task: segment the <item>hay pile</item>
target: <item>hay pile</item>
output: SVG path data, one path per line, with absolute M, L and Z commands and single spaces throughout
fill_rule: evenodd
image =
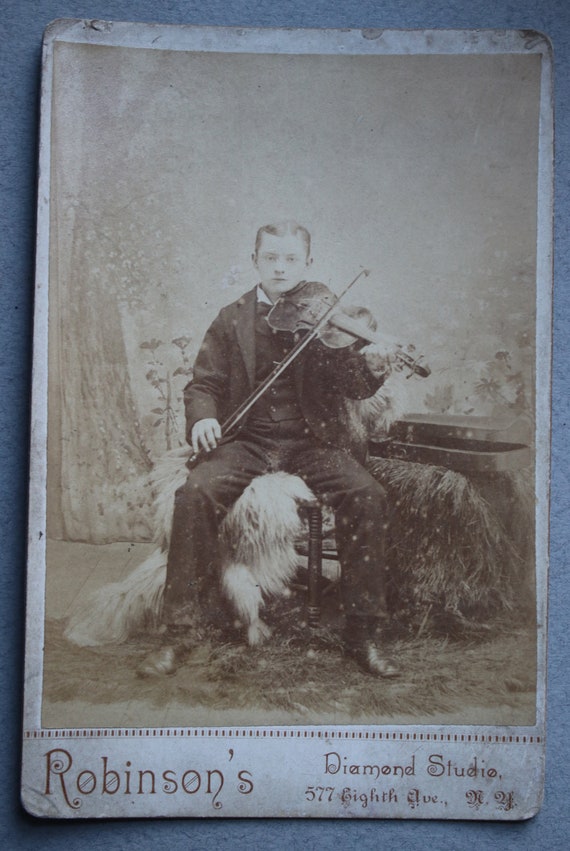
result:
M 443 468 L 391 459 L 375 458 L 369 462 L 369 469 L 385 488 L 391 508 L 387 562 L 390 602 L 397 619 L 413 634 L 419 635 L 427 628 L 451 634 L 468 629 L 484 628 L 492 618 L 514 611 L 528 615 L 535 607 L 531 588 L 532 564 L 532 522 L 530 481 L 521 474 L 501 474 L 492 485 L 498 496 L 497 501 L 465 476 Z

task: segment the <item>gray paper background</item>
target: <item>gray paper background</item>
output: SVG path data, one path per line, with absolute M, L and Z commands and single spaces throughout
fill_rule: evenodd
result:
M 65 843 L 68 848 L 251 848 L 280 847 L 321 849 L 338 843 L 347 848 L 423 848 L 428 841 L 435 848 L 560 848 L 570 841 L 567 801 L 568 720 L 567 649 L 569 579 L 565 574 L 565 518 L 568 513 L 568 471 L 564 451 L 568 379 L 565 372 L 570 303 L 567 292 L 569 248 L 567 243 L 570 169 L 568 95 L 570 63 L 570 5 L 564 0 L 530 0 L 483 2 L 416 0 L 384 2 L 316 0 L 312 3 L 261 0 L 254 5 L 243 0 L 207 0 L 203 3 L 130 1 L 81 3 L 50 0 L 6 0 L 2 4 L 0 96 L 2 100 L 1 215 L 0 315 L 1 329 L 0 390 L 3 441 L 0 451 L 2 543 L 0 643 L 0 712 L 4 735 L 0 749 L 3 767 L 0 800 L 0 837 L 8 847 L 50 848 Z M 218 25 L 333 27 L 484 27 L 539 29 L 551 37 L 555 54 L 556 131 L 556 213 L 554 327 L 555 331 L 552 548 L 550 592 L 549 737 L 546 796 L 542 811 L 530 823 L 508 825 L 419 822 L 225 821 L 118 822 L 91 824 L 40 823 L 24 815 L 18 804 L 20 718 L 25 561 L 27 465 L 36 172 L 40 50 L 43 29 L 52 18 L 90 18 Z

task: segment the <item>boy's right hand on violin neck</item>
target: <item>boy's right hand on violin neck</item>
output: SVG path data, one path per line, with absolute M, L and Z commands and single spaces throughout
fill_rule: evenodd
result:
M 206 418 L 195 422 L 191 434 L 192 448 L 195 455 L 202 450 L 208 452 L 216 448 L 218 442 L 222 436 L 220 423 L 214 418 Z

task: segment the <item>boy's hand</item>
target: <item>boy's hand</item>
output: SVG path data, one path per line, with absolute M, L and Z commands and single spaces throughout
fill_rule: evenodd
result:
M 395 359 L 395 354 L 392 348 L 380 343 L 375 343 L 362 348 L 361 353 L 365 357 L 367 366 L 374 376 L 378 378 L 383 377 L 387 377 L 391 371 L 391 366 Z
M 208 418 L 197 421 L 193 426 L 191 436 L 193 452 L 196 454 L 202 449 L 208 452 L 214 449 L 221 438 L 221 428 L 217 419 L 213 418 Z

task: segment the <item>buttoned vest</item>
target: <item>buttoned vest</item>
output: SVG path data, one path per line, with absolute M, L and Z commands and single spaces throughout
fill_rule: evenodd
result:
M 269 375 L 277 364 L 281 362 L 294 345 L 293 335 L 288 332 L 277 332 L 270 327 L 264 317 L 265 312 L 264 305 L 258 304 L 255 326 L 255 378 L 257 386 Z M 290 366 L 274 383 L 254 406 L 251 413 L 251 419 L 270 420 L 277 423 L 286 420 L 302 420 L 303 416 L 298 402 L 293 370 Z

